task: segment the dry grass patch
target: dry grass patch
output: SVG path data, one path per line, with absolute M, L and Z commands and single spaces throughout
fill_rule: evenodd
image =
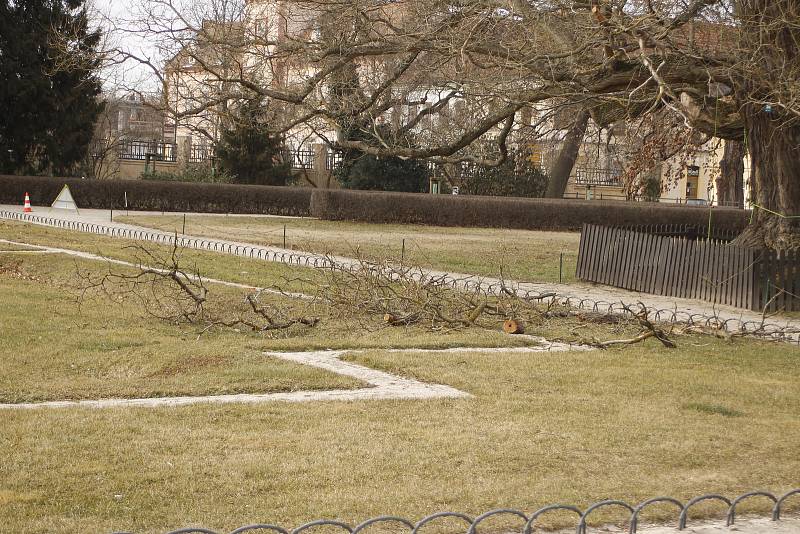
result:
M 499 506 L 531 511 L 553 502 L 583 505 L 610 497 L 636 502 L 662 493 L 685 499 L 707 491 L 733 495 L 760 487 L 778 492 L 798 486 L 800 426 L 800 352 L 797 347 L 740 339 L 732 343 L 695 336 L 679 336 L 677 349 L 667 350 L 651 340 L 622 350 L 564 353 L 386 353 L 384 347 L 503 346 L 531 341 L 477 328 L 443 334 L 412 328 L 373 329 L 336 321 L 272 336 L 211 330 L 197 341 L 197 330 L 151 321 L 123 306 L 85 308 L 79 315 L 57 283 L 74 267 L 74 260 L 63 257 L 19 254 L 14 258 L 31 278 L 0 277 L 0 338 L 0 391 L 9 398 L 37 398 L 117 392 L 200 391 L 257 387 L 327 388 L 344 379 L 313 369 L 267 361 L 261 351 L 360 348 L 376 349 L 347 357 L 359 363 L 423 381 L 446 384 L 475 395 L 469 399 L 204 406 L 156 409 L 71 409 L 4 412 L 0 433 L 0 513 L 9 532 L 163 532 L 183 526 L 200 524 L 223 531 L 252 522 L 273 522 L 290 527 L 325 516 L 354 523 L 383 513 L 415 518 L 446 509 L 476 514 Z M 104 238 L 2 223 L 0 237 L 11 233 L 56 246 L 98 248 L 124 258 L 123 244 Z M 530 331 L 556 337 L 621 337 L 631 326 L 583 324 L 577 318 L 552 318 L 530 325 Z M 239 268 L 224 256 L 198 252 L 197 261 L 227 280 Z M 672 509 L 649 512 L 647 519 L 675 518 Z M 745 509 L 766 511 L 767 501 L 753 500 Z M 492 523 L 486 530 L 501 531 L 518 525 Z M 619 517 L 611 512 L 594 516 L 599 523 Z M 289 276 L 308 271 L 279 266 Z M 698 508 L 698 514 L 719 513 L 719 508 Z M 238 273 L 245 282 L 257 285 L 256 278 Z
M 198 339 L 198 332 L 186 326 L 178 327 L 145 316 L 132 304 L 93 300 L 78 308 L 74 293 L 67 288 L 72 268 L 90 269 L 103 266 L 95 262 L 75 261 L 53 254 L 46 257 L 25 255 L 0 257 L 0 293 L 3 297 L 0 316 L 0 401 L 13 403 L 53 400 L 148 397 L 242 393 L 260 393 L 315 389 L 352 388 L 364 386 L 359 381 L 277 359 L 264 357 L 257 339 L 234 332 L 210 331 Z M 15 270 L 6 272 L 2 265 L 12 261 Z
M 18 403 L 35 401 L 206 395 L 240 393 L 258 393 L 363 387 L 363 382 L 264 356 L 264 351 L 394 347 L 513 346 L 536 344 L 531 339 L 507 337 L 500 332 L 456 331 L 447 334 L 433 333 L 423 328 L 369 330 L 340 321 L 326 320 L 313 328 L 299 326 L 263 334 L 220 328 L 205 330 L 200 326 L 168 324 L 145 314 L 136 301 L 116 302 L 101 297 L 78 303 L 76 271 L 98 273 L 108 268 L 102 262 L 78 259 L 58 254 L 32 255 L 11 253 L 0 256 L 0 292 L 3 296 L 0 319 L 0 402 Z M 243 291 L 210 285 L 214 299 L 208 306 L 220 309 L 241 305 Z M 289 310 L 303 303 L 275 295 L 264 295 L 261 300 Z M 127 271 L 115 265 L 114 271 Z
M 558 282 L 560 254 L 564 253 L 563 281 L 574 281 L 578 246 L 580 237 L 579 233 L 472 228 L 458 228 L 411 225 L 374 224 L 290 218 L 187 215 L 186 220 L 186 234 L 283 247 L 283 232 L 286 225 L 288 247 L 311 252 L 349 256 L 360 255 L 368 259 L 400 258 L 403 253 L 403 242 L 405 238 L 405 260 L 416 265 L 451 272 L 490 276 L 498 276 L 502 267 L 506 277 L 524 281 Z M 167 231 L 183 230 L 183 215 L 137 215 L 119 218 L 118 220 Z
M 620 351 L 577 353 L 486 354 L 474 353 L 368 353 L 351 355 L 349 359 L 385 370 L 463 389 L 476 396 L 470 400 L 392 401 L 232 406 L 198 406 L 159 410 L 61 410 L 5 414 L 0 440 L 6 454 L 0 469 L 0 489 L 26 498 L 6 500 L 4 516 L 10 531 L 95 532 L 115 529 L 156 532 L 198 523 L 223 532 L 250 522 L 272 522 L 291 527 L 322 516 L 355 522 L 383 513 L 415 518 L 447 508 L 475 515 L 494 507 L 514 507 L 530 511 L 552 502 L 588 503 L 610 497 L 636 501 L 664 493 L 684 499 L 709 491 L 733 495 L 756 487 L 781 491 L 797 485 L 800 395 L 798 351 L 792 347 L 745 341 L 729 344 L 699 339 L 669 353 L 653 342 Z M 682 408 L 688 402 L 723 404 L 744 414 L 736 419 Z M 664 508 L 646 514 L 649 520 L 674 518 L 674 511 Z M 767 501 L 754 500 L 750 510 L 767 511 Z M 611 512 L 595 516 L 600 523 L 620 517 Z M 721 510 L 699 508 L 695 517 Z M 510 525 L 493 523 L 490 530 L 499 531 Z
M 24 252 L 37 251 L 36 247 L 20 245 L 10 243 L 6 243 L 0 242 L 0 252 L 17 252 L 21 251 Z

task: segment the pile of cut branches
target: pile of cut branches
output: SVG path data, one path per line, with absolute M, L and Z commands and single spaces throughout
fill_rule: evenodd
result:
M 140 245 L 126 247 L 134 252 L 137 266 L 134 270 L 109 268 L 107 272 L 98 275 L 90 271 L 78 270 L 78 291 L 77 299 L 80 305 L 93 298 L 101 297 L 120 304 L 128 300 L 135 300 L 147 315 L 175 324 L 188 324 L 200 326 L 205 330 L 215 327 L 240 328 L 261 332 L 287 329 L 296 325 L 312 327 L 319 323 L 319 318 L 305 313 L 297 314 L 283 307 L 265 301 L 264 295 L 275 293 L 265 289 L 254 289 L 243 296 L 241 301 L 233 302 L 228 298 L 211 299 L 211 291 L 196 265 L 186 268 L 181 261 L 180 248 L 174 245 L 166 255 Z M 313 311 L 314 302 L 306 302 L 304 312 Z
M 531 295 L 503 282 L 490 288 L 474 278 L 458 280 L 444 274 L 432 274 L 420 268 L 387 261 L 378 263 L 362 260 L 354 265 L 341 266 L 329 261 L 333 267 L 317 271 L 313 278 L 285 279 L 282 286 L 250 291 L 237 303 L 223 297 L 212 302 L 208 285 L 196 266 L 183 267 L 180 247 L 174 245 L 166 255 L 139 245 L 128 248 L 136 253 L 137 267 L 132 270 L 112 270 L 100 275 L 79 271 L 79 303 L 90 297 L 102 296 L 119 303 L 133 298 L 151 316 L 177 324 L 183 323 L 201 326 L 204 331 L 213 327 L 238 328 L 259 332 L 290 329 L 295 326 L 311 328 L 328 319 L 354 324 L 367 331 L 391 327 L 416 327 L 440 332 L 476 328 L 519 334 L 530 324 L 546 327 L 549 320 L 572 318 L 583 324 L 606 324 L 630 333 L 631 324 L 639 327 L 639 333 L 628 338 L 605 341 L 578 335 L 567 341 L 602 348 L 631 344 L 654 338 L 667 347 L 675 347 L 668 333 L 650 321 L 648 310 L 640 303 L 638 309 L 626 308 L 623 316 L 578 310 L 563 305 L 554 293 Z M 288 292 L 284 288 L 300 283 L 306 293 L 300 294 Z M 264 295 L 276 295 L 288 298 L 268 299 Z

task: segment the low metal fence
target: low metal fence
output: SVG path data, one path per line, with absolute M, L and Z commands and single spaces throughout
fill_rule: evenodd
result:
M 626 514 L 629 534 L 636 534 L 644 511 L 648 508 L 659 505 L 667 505 L 674 508 L 677 515 L 676 530 L 681 531 L 687 527 L 690 509 L 702 502 L 715 502 L 725 506 L 725 525 L 730 526 L 735 524 L 737 507 L 746 500 L 758 497 L 769 500 L 772 504 L 771 521 L 780 521 L 785 502 L 791 497 L 800 494 L 800 489 L 795 489 L 779 495 L 766 491 L 752 491 L 731 499 L 722 495 L 711 493 L 698 496 L 686 502 L 665 495 L 648 499 L 634 506 L 622 500 L 606 500 L 595 503 L 583 510 L 576 506 L 561 504 L 548 505 L 528 514 L 519 510 L 506 508 L 490 510 L 476 517 L 457 512 L 447 511 L 435 513 L 415 522 L 405 518 L 394 516 L 381 516 L 369 519 L 355 526 L 336 520 L 318 520 L 309 522 L 293 529 L 285 528 L 275 524 L 263 523 L 247 525 L 235 529 L 229 534 L 238 534 L 258 532 L 271 532 L 277 534 L 299 534 L 320 527 L 332 527 L 346 534 L 358 534 L 372 527 L 389 524 L 401 529 L 407 529 L 410 534 L 418 534 L 438 520 L 455 520 L 463 524 L 465 534 L 478 534 L 479 525 L 490 518 L 505 517 L 513 520 L 519 524 L 518 530 L 508 530 L 509 533 L 532 534 L 535 530 L 537 521 L 546 514 L 565 512 L 576 517 L 575 534 L 586 534 L 590 515 L 601 508 L 615 508 Z M 189 527 L 171 531 L 165 534 L 222 534 L 222 532 L 201 527 Z M 129 532 L 117 532 L 113 534 L 134 534 Z
M 345 270 L 361 269 L 364 264 L 357 262 L 347 263 L 328 256 L 246 244 L 239 244 L 151 230 L 132 229 L 23 213 L 0 210 L 0 219 L 16 220 L 47 226 L 120 238 L 150 242 L 221 253 L 303 267 Z M 504 281 L 472 276 L 442 274 L 436 279 L 456 289 L 496 295 L 509 290 L 528 300 L 553 301 L 562 306 L 601 313 L 625 315 L 641 311 L 641 304 L 602 300 L 563 295 L 551 290 L 532 290 Z M 647 308 L 651 319 L 657 322 L 673 323 L 711 327 L 734 333 L 754 334 L 771 339 L 800 343 L 800 329 L 794 326 L 777 324 L 763 319 L 753 320 L 740 317 L 724 319 L 718 316 L 691 312 L 674 308 Z

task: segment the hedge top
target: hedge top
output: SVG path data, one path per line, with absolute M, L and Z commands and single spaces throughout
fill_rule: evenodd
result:
M 442 226 L 489 227 L 523 229 L 578 230 L 584 223 L 614 226 L 658 225 L 675 224 L 706 226 L 710 222 L 715 229 L 727 232 L 740 232 L 747 224 L 749 212 L 739 209 L 698 207 L 645 202 L 634 202 L 440 195 L 245 185 L 188 183 L 129 180 L 90 180 L 67 178 L 0 176 L 0 203 L 18 204 L 28 191 L 34 204 L 50 205 L 64 184 L 68 184 L 79 207 L 105 209 L 111 208 L 150 211 L 259 214 L 311 216 L 327 220 L 346 220 L 378 223 L 421 224 Z

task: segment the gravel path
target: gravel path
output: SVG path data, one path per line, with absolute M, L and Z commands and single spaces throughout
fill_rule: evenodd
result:
M 768 518 L 742 518 L 736 520 L 735 524 L 729 527 L 725 526 L 725 519 L 713 521 L 689 521 L 686 528 L 680 531 L 674 526 L 663 525 L 655 526 L 640 526 L 637 530 L 638 534 L 739 534 L 800 534 L 800 518 L 783 518 L 778 521 L 772 521 Z M 611 526 L 591 527 L 587 529 L 587 534 L 627 534 L 629 529 Z M 574 534 L 574 529 L 558 531 L 558 534 Z
M 284 393 L 258 394 L 241 394 L 125 399 L 107 399 L 72 401 L 58 401 L 10 404 L 0 404 L 0 409 L 70 408 L 68 407 L 93 408 L 145 407 L 149 408 L 182 406 L 203 403 L 225 404 L 232 403 L 242 403 L 253 404 L 278 401 L 287 402 L 377 400 L 390 399 L 466 398 L 471 396 L 457 389 L 442 385 L 424 383 L 400 377 L 340 360 L 347 351 L 316 351 L 292 353 L 264 353 L 265 355 L 319 368 L 338 374 L 362 380 L 373 387 L 349 390 L 303 391 Z
M 359 352 L 351 350 L 334 351 L 286 352 L 265 352 L 264 355 L 318 368 L 365 382 L 372 387 L 348 390 L 304 391 L 263 394 L 242 394 L 124 399 L 106 399 L 71 401 L 57 401 L 26 403 L 0 404 L 0 409 L 68 408 L 72 407 L 89 408 L 144 407 L 148 408 L 181 406 L 203 403 L 226 404 L 231 403 L 243 403 L 252 404 L 268 402 L 350 401 L 400 399 L 414 400 L 444 398 L 470 398 L 470 394 L 445 385 L 424 383 L 416 380 L 401 377 L 340 359 L 344 354 Z M 470 347 L 447 349 L 390 349 L 391 352 L 443 352 L 515 353 L 560 352 L 574 350 L 591 350 L 586 348 L 534 338 L 541 346 L 507 348 L 474 348 Z

